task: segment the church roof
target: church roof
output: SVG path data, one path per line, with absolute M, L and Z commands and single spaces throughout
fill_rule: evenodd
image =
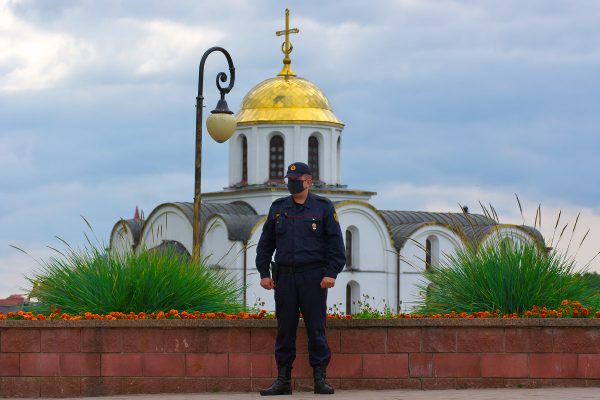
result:
M 424 212 L 420 211 L 400 211 L 382 210 L 381 213 L 384 218 L 389 225 L 410 224 L 429 222 L 437 222 L 442 224 L 467 226 L 472 225 L 497 225 L 496 221 L 483 215 L 477 214 L 453 213 Z
M 130 232 L 132 236 L 133 240 L 133 246 L 136 246 L 139 242 L 143 225 L 143 220 L 139 219 L 121 219 L 114 225 L 111 233 L 111 237 L 112 237 L 116 229 L 121 226 L 125 224 L 124 228 Z
M 236 117 L 238 126 L 258 123 L 277 124 L 302 123 L 315 123 L 343 127 L 343 123 L 336 117 L 332 110 L 328 99 L 319 87 L 308 80 L 295 76 L 279 76 L 263 81 L 250 90 L 243 99 Z
M 257 215 L 256 211 L 248 204 L 240 201 L 229 203 L 202 203 L 201 214 L 201 225 L 205 226 L 209 219 L 217 215 L 223 219 L 227 227 L 229 241 L 246 241 L 250 236 L 255 225 L 263 216 Z M 193 203 L 187 202 L 177 202 L 172 204 L 181 209 L 192 224 L 193 218 Z
M 446 226 L 456 231 L 467 239 L 475 243 L 479 243 L 494 230 L 505 225 L 500 224 L 495 220 L 484 215 L 465 213 L 444 213 L 413 211 L 401 211 L 381 210 L 380 214 L 389 226 L 390 232 L 397 248 L 401 249 L 412 234 L 423 227 L 438 224 Z M 541 243 L 544 244 L 544 238 L 538 230 L 532 227 L 517 225 L 510 225 L 510 226 L 524 231 L 535 238 Z
M 277 37 L 285 35 L 285 41 L 282 45 L 282 50 L 284 54 L 283 67 L 277 77 L 268 79 L 253 87 L 246 95 L 242 101 L 239 112 L 236 117 L 238 125 L 244 125 L 260 123 L 273 124 L 307 123 L 322 124 L 343 127 L 343 123 L 333 114 L 329 101 L 320 88 L 312 82 L 296 76 L 291 67 L 291 60 L 290 55 L 293 49 L 288 35 L 298 33 L 298 28 L 289 28 L 289 10 L 286 8 L 286 25 L 285 30 L 276 32 Z

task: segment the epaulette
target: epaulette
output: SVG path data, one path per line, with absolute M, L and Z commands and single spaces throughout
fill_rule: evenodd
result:
M 285 197 L 281 197 L 276 199 L 273 201 L 273 203 L 277 203 L 285 200 L 287 198 Z
M 328 198 L 318 195 L 315 194 L 315 199 L 329 204 L 333 202 Z

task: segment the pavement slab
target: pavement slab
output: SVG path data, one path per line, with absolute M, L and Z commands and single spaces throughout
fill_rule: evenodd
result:
M 368 400 L 372 399 L 383 400 L 600 400 L 600 388 L 544 388 L 542 389 L 477 389 L 421 391 L 417 390 L 384 390 L 380 391 L 338 390 L 331 396 L 317 395 L 307 392 L 296 392 L 290 396 L 261 397 L 259 393 L 214 393 L 192 394 L 168 394 L 113 396 L 86 398 L 76 398 L 79 400 L 84 399 L 107 400 L 196 400 L 223 400 L 280 399 L 292 400 L 329 399 Z

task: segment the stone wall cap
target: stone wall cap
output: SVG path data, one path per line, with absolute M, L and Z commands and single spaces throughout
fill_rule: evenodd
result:
M 533 318 L 513 319 L 482 319 L 476 318 L 472 319 L 434 318 L 409 318 L 404 319 L 361 319 L 345 320 L 331 319 L 327 321 L 327 327 L 341 329 L 366 328 L 378 327 L 382 328 L 405 327 L 496 327 L 500 328 L 511 327 L 569 327 L 600 328 L 600 319 L 580 319 L 572 318 L 546 319 Z M 277 326 L 277 320 L 234 320 L 213 319 L 209 320 L 118 320 L 114 321 L 100 320 L 58 321 L 38 321 L 8 320 L 0 321 L 0 329 L 9 328 L 127 328 L 162 328 L 166 329 L 183 328 L 273 328 Z M 299 325 L 304 326 L 302 320 Z

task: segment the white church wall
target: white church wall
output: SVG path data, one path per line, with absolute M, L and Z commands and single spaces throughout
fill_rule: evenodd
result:
M 422 275 L 426 267 L 426 241 L 429 237 L 432 241 L 437 242 L 437 246 L 433 246 L 432 263 L 439 262 L 443 263 L 446 255 L 454 253 L 455 249 L 464 246 L 462 240 L 455 232 L 441 225 L 432 225 L 421 228 L 413 233 L 405 243 L 400 252 L 400 269 L 401 273 L 400 280 L 400 288 L 401 310 L 404 312 L 411 312 L 422 300 L 420 285 L 427 285 L 427 281 Z
M 113 229 L 111 233 L 110 241 L 109 243 L 112 250 L 121 255 L 132 251 L 134 243 L 134 238 L 127 225 L 124 221 L 122 221 L 117 223 Z
M 242 179 L 242 138 L 246 137 L 247 142 L 248 168 L 248 180 L 250 180 L 251 171 L 250 170 L 251 165 L 250 156 L 252 153 L 252 146 L 254 141 L 252 137 L 252 129 L 249 127 L 245 127 L 237 130 L 229 141 L 229 187 L 239 183 Z
M 304 141 L 304 136 L 301 131 L 301 125 L 294 125 L 293 132 L 289 142 L 291 148 L 289 153 L 289 157 L 286 157 L 286 161 L 285 166 L 286 166 L 296 161 L 307 162 L 308 146 L 307 141 Z
M 534 243 L 536 239 L 532 237 L 529 233 L 514 226 L 498 225 L 489 235 L 482 240 L 481 245 L 486 245 L 490 243 L 496 243 L 506 241 L 511 244 L 518 245 L 524 242 Z
M 245 255 L 247 268 L 246 275 L 246 279 L 248 287 L 246 293 L 246 304 L 251 307 L 260 302 L 264 301 L 265 305 L 261 307 L 273 311 L 275 310 L 274 296 L 274 292 L 263 289 L 260 285 L 260 275 L 257 270 L 255 262 L 256 258 L 256 247 L 260 238 L 266 217 L 256 223 L 251 236 L 248 241 Z
M 341 185 L 341 130 L 335 129 L 335 138 L 334 143 L 336 143 L 336 157 L 331 157 L 331 161 L 335 163 L 335 170 L 334 174 L 335 180 L 334 184 Z
M 358 231 L 359 239 L 356 257 L 354 257 L 354 263 L 353 268 L 362 271 L 372 271 L 389 272 L 391 264 L 389 255 L 387 250 L 393 249 L 387 228 L 381 219 L 373 209 L 366 203 L 355 201 L 348 201 L 336 204 L 337 213 L 339 217 L 341 230 L 345 241 L 345 233 L 347 229 Z
M 241 242 L 233 241 L 229 240 L 227 227 L 221 216 L 214 216 L 207 221 L 204 228 L 204 236 L 201 248 L 202 258 L 210 265 L 217 266 L 224 269 L 233 270 L 238 269 L 239 261 L 241 257 L 240 252 L 242 249 Z
M 371 304 L 383 308 L 383 302 L 394 309 L 396 308 L 398 288 L 397 279 L 397 267 L 396 254 L 386 226 L 373 207 L 367 203 L 358 201 L 347 201 L 336 204 L 336 209 L 345 243 L 347 229 L 353 233 L 353 263 L 349 270 L 346 266 L 338 277 L 335 289 L 329 292 L 328 304 L 341 303 L 344 312 L 346 308 L 346 286 L 349 282 L 356 281 L 360 286 L 360 297 L 364 294 L 376 299 Z
M 178 208 L 169 204 L 165 204 L 157 207 L 149 216 L 144 225 L 140 238 L 141 249 L 147 249 L 155 247 L 161 244 L 166 240 L 176 241 L 182 244 L 191 255 L 192 251 L 192 226 L 190 222 L 183 212 Z
M 204 238 L 201 247 L 201 251 L 202 257 L 209 266 L 221 269 L 225 271 L 239 282 L 242 283 L 243 279 L 243 272 L 244 252 L 243 243 L 238 241 L 231 241 L 228 237 L 228 232 L 226 224 L 220 216 L 214 216 L 208 220 L 204 229 Z
M 302 125 L 258 124 L 251 127 L 247 126 L 239 127 L 229 141 L 229 185 L 233 186 L 241 181 L 242 157 L 241 136 L 246 135 L 248 150 L 248 185 L 263 184 L 269 180 L 269 149 L 270 139 L 276 134 L 282 136 L 284 143 L 284 161 L 285 167 L 295 161 L 308 162 L 308 141 L 311 135 L 315 135 L 319 141 L 319 156 L 320 180 L 328 184 L 340 184 L 340 159 L 338 141 L 341 135 L 342 129 L 323 125 L 312 124 Z
M 248 145 L 248 184 L 254 184 L 260 181 L 260 166 L 257 161 L 260 154 L 260 144 L 258 133 L 258 129 L 256 126 L 252 126 L 250 130 L 243 133 L 247 133 Z

